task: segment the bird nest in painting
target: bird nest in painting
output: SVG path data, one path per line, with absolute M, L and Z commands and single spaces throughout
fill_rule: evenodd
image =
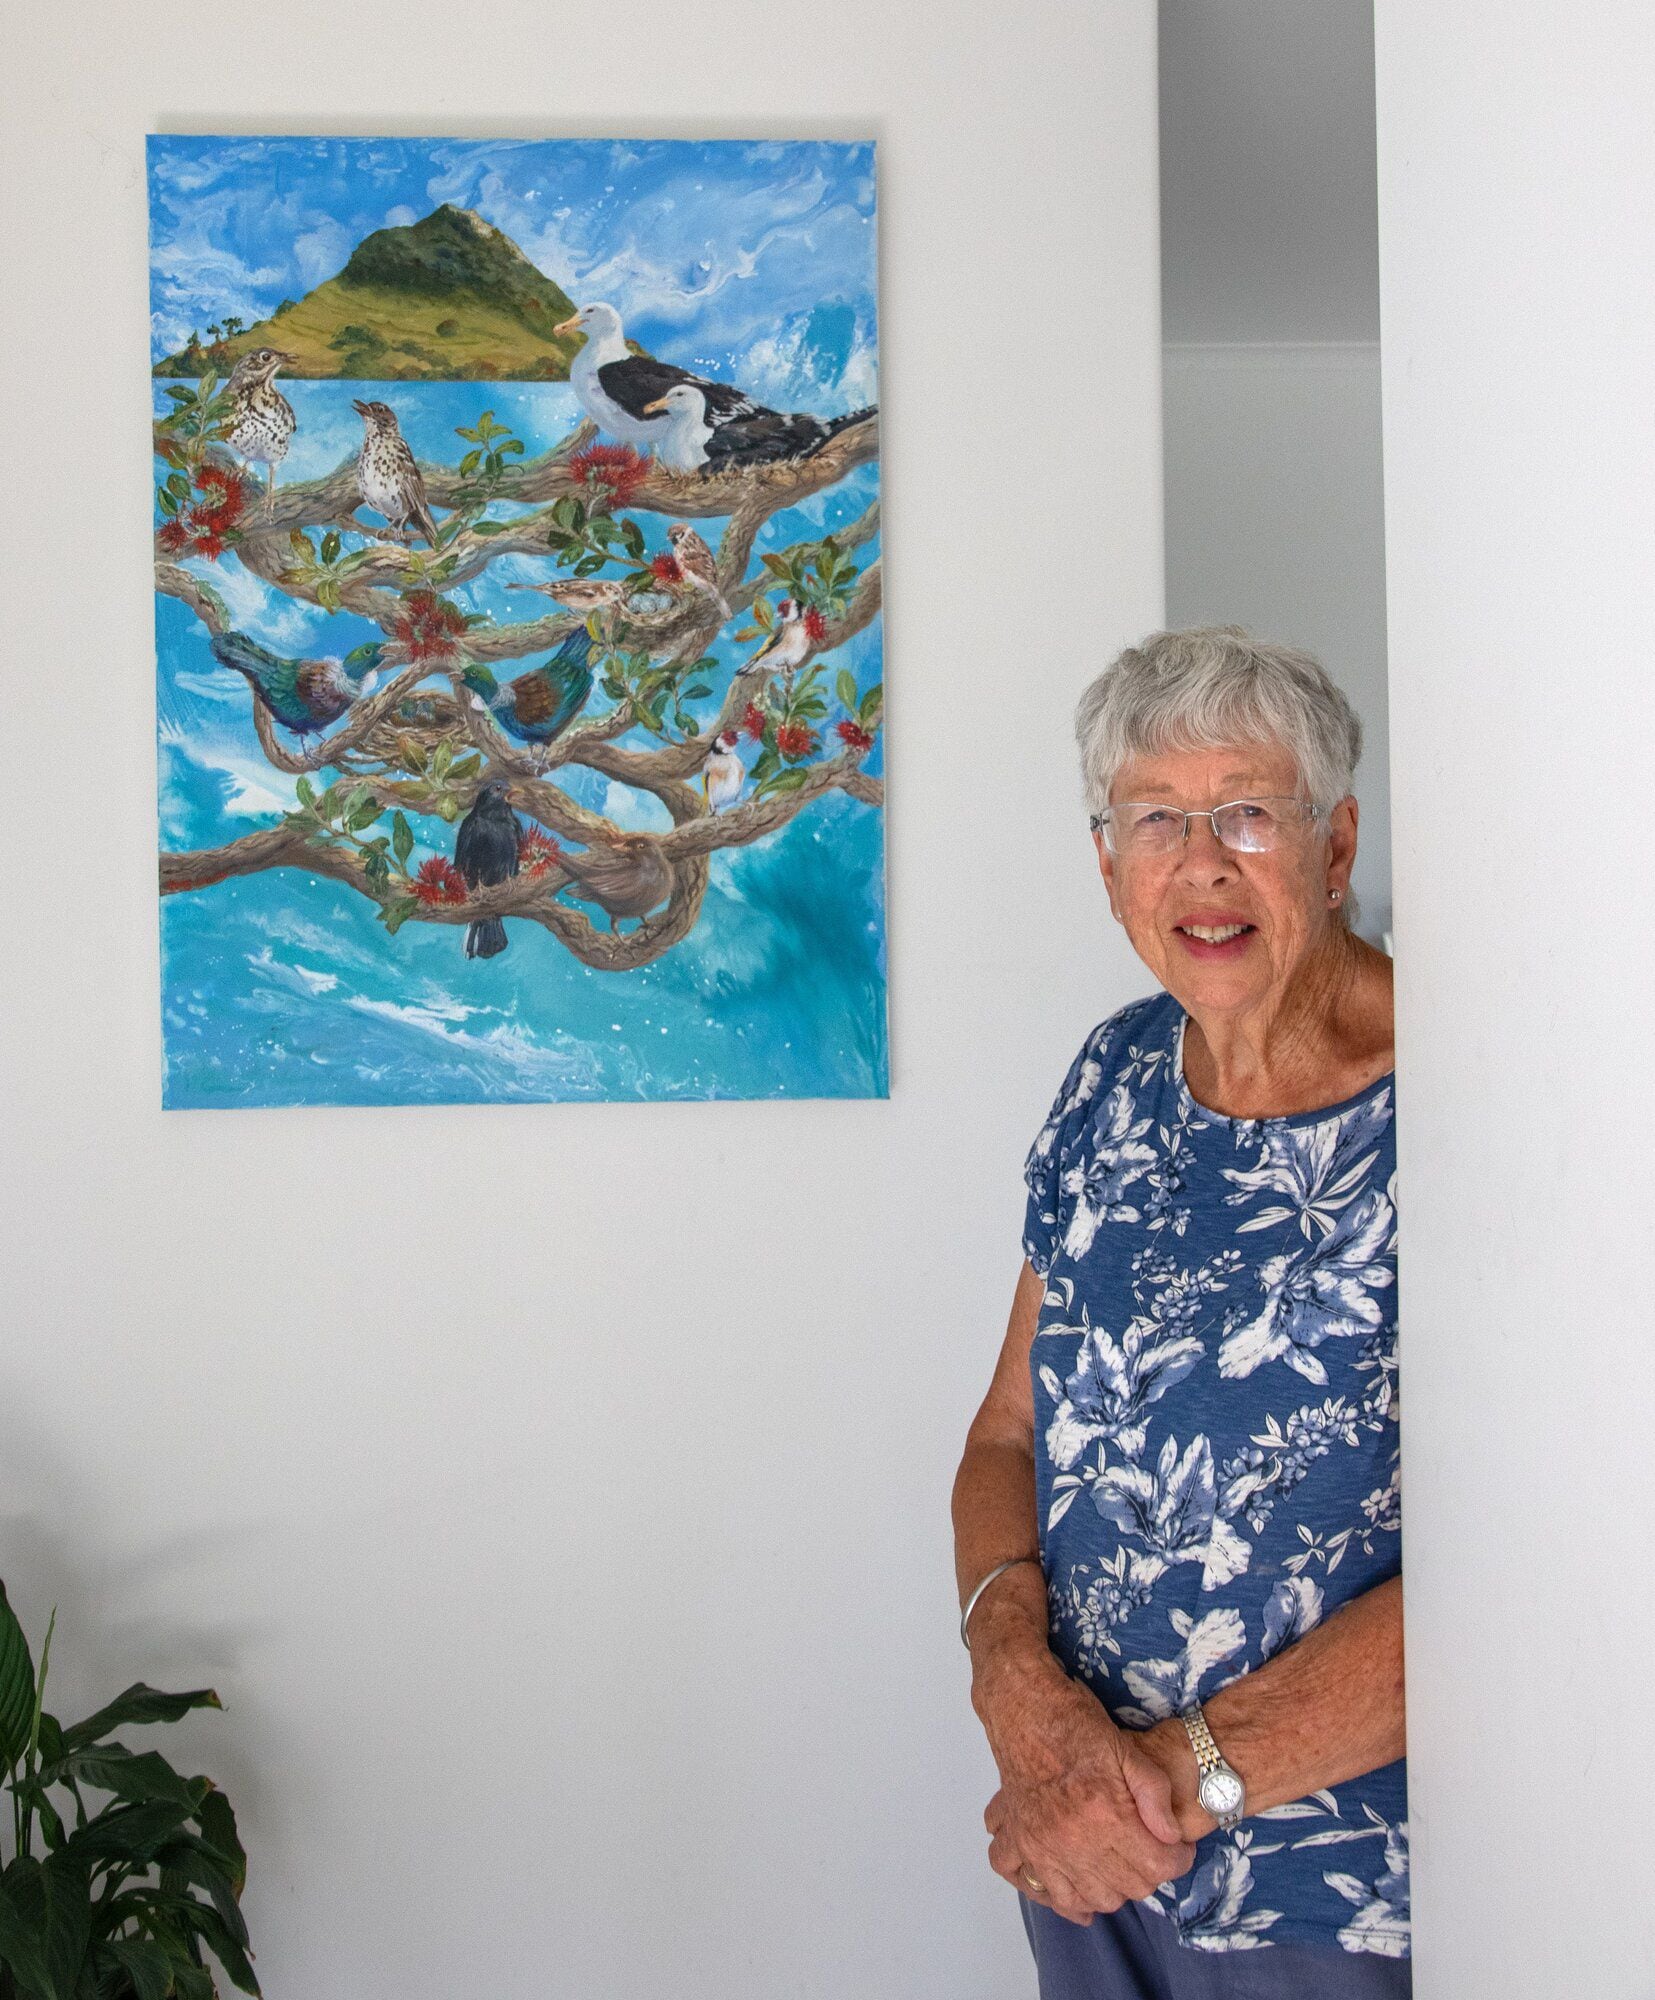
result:
M 871 147 L 152 139 L 158 639 L 167 1102 L 181 1105 L 635 1096 L 879 1095 L 886 1090 L 879 527 Z M 437 186 L 473 200 L 418 208 Z

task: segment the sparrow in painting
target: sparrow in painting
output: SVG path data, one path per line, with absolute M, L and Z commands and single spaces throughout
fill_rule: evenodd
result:
M 393 530 L 407 533 L 416 528 L 433 548 L 437 545 L 437 528 L 428 502 L 423 477 L 390 407 L 381 401 L 353 401 L 353 408 L 364 418 L 365 432 L 357 463 L 358 482 L 363 501 L 382 515 Z
M 482 787 L 473 805 L 458 826 L 454 862 L 468 889 L 496 886 L 519 873 L 519 823 L 509 804 L 505 783 L 493 779 Z M 502 919 L 494 917 L 471 923 L 465 933 L 464 952 L 467 959 L 493 957 L 507 948 L 508 941 Z
M 729 607 L 720 590 L 715 559 L 706 541 L 688 523 L 678 522 L 669 526 L 668 539 L 674 556 L 689 588 L 707 597 L 718 609 L 721 620 L 729 617 Z
M 475 707 L 487 714 L 515 740 L 538 747 L 543 753 L 582 709 L 591 694 L 594 678 L 590 662 L 594 644 L 584 625 L 571 632 L 547 661 L 502 685 L 488 667 L 477 663 L 466 665 L 461 676 Z
M 626 603 L 628 594 L 624 585 L 612 579 L 571 579 L 565 581 L 546 583 L 515 582 L 505 585 L 510 590 L 533 592 L 547 596 L 566 609 L 584 617 L 600 612 L 613 612 Z
M 274 377 L 281 366 L 293 360 L 291 356 L 273 348 L 260 348 L 241 357 L 235 364 L 225 389 L 229 410 L 228 444 L 244 461 L 262 463 L 266 469 L 266 512 L 272 509 L 276 467 L 285 456 L 297 424 L 291 404 L 274 386 Z
M 763 666 L 782 671 L 790 684 L 794 673 L 809 654 L 813 643 L 810 633 L 807 612 L 795 599 L 784 597 L 778 601 L 776 621 L 758 651 L 738 671 L 745 673 Z
M 560 850 L 557 864 L 571 879 L 571 892 L 581 899 L 595 902 L 609 914 L 611 931 L 617 931 L 621 916 L 643 917 L 670 893 L 674 882 L 672 868 L 651 836 L 624 832 L 601 845 L 595 842 L 582 851 Z
M 385 648 L 381 643 L 368 643 L 354 649 L 343 658 L 300 659 L 277 655 L 242 633 L 231 631 L 213 636 L 210 648 L 219 663 L 244 675 L 257 701 L 278 723 L 301 737 L 318 731 L 347 712 L 354 702 L 372 691 Z
M 649 408 L 676 384 L 691 383 L 702 391 L 707 409 L 726 419 L 760 408 L 741 390 L 699 377 L 679 367 L 630 351 L 618 311 L 607 303 L 593 303 L 552 329 L 555 335 L 583 332 L 587 339 L 570 364 L 569 384 L 586 415 L 609 435 L 634 446 L 647 445 L 667 432 L 672 420 L 663 413 L 651 413 Z
M 745 768 L 737 751 L 739 736 L 735 730 L 725 730 L 718 734 L 702 766 L 702 783 L 709 813 L 715 813 L 734 803 L 740 794 L 746 779 Z
M 823 419 L 806 413 L 782 413 L 754 404 L 741 413 L 714 408 L 699 382 L 689 379 L 677 383 L 644 409 L 646 414 L 663 416 L 668 427 L 655 444 L 656 456 L 673 471 L 710 473 L 811 457 L 839 433 L 876 415 L 878 406 L 868 406 L 841 416 Z

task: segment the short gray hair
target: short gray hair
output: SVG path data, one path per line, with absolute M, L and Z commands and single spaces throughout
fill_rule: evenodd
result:
M 1132 757 L 1182 749 L 1218 748 L 1240 740 L 1280 744 L 1292 752 L 1305 793 L 1326 810 L 1349 794 L 1362 742 L 1361 723 L 1350 703 L 1314 656 L 1298 648 L 1261 642 L 1237 625 L 1159 632 L 1123 652 L 1088 684 L 1077 705 L 1075 725 L 1088 811 L 1104 811 L 1119 769 Z

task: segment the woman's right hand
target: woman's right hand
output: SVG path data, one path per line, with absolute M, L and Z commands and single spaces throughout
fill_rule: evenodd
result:
M 1091 1691 L 1069 1677 L 1048 1649 L 1019 1648 L 1020 1658 L 988 1663 L 976 1678 L 973 1697 L 1001 1775 L 1001 1787 L 985 1810 L 992 1867 L 1020 1890 L 1075 1923 L 1087 1923 L 1095 1913 L 1113 1911 L 1188 1871 L 1195 1849 L 1179 1835 L 1167 1772 L 1112 1720 Z

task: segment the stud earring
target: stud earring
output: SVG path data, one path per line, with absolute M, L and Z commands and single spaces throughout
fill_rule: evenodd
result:
M 1328 901 L 1333 904 L 1338 904 L 1342 896 L 1342 892 L 1336 888 L 1328 891 Z

